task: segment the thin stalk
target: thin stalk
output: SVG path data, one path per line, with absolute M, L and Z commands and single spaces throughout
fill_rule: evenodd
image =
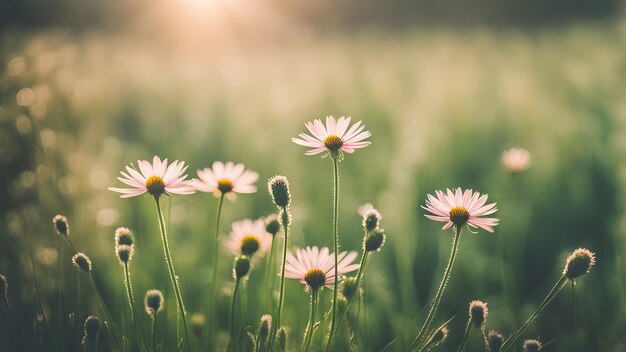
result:
M 359 300 L 357 308 L 357 314 L 355 320 L 354 330 L 351 335 L 349 340 L 348 347 L 352 346 L 358 330 L 358 325 L 361 313 L 361 306 L 363 306 L 363 311 L 365 316 L 365 314 L 364 293 L 360 292 L 358 292 Z
M 264 298 L 263 303 L 269 309 L 271 305 L 271 301 L 273 290 L 273 285 L 274 281 L 270 274 L 273 270 L 274 248 L 274 244 L 275 242 L 273 237 L 271 244 L 266 270 L 264 283 L 265 282 Z
M 240 278 L 237 278 L 235 282 L 235 286 L 232 300 L 231 305 L 230 321 L 229 328 L 231 339 L 231 350 L 236 350 L 236 345 L 237 339 L 235 336 L 235 317 L 236 303 L 236 299 L 240 282 Z
M 177 303 L 184 328 L 186 344 L 185 345 L 187 350 L 191 352 L 190 341 L 187 326 L 185 309 L 177 278 L 174 269 L 171 257 L 167 236 L 166 230 L 162 213 L 160 203 L 158 197 L 155 197 L 156 206 L 159 220 L 160 229 L 165 256 L 171 281 L 174 287 Z
M 132 311 L 131 324 L 137 323 L 136 328 L 139 330 L 144 346 L 148 346 L 147 341 L 143 331 L 139 317 L 137 311 L 136 311 L 134 294 L 132 288 L 132 283 L 128 263 L 124 263 L 125 283 L 127 290 L 127 294 L 129 302 L 130 307 Z
M 217 285 L 216 283 L 217 279 L 218 253 L 219 255 L 219 229 L 224 198 L 224 194 L 222 192 L 217 210 L 215 232 L 215 236 L 214 249 L 215 247 L 213 262 L 213 268 L 212 279 L 211 283 L 213 287 L 212 297 L 214 301 L 216 301 L 215 297 Z
M 157 315 L 158 314 L 154 313 L 152 315 L 152 326 L 151 330 L 152 340 L 152 350 L 153 352 L 157 352 L 157 335 L 156 331 Z
M 576 307 L 575 288 L 575 281 L 573 278 L 571 281 L 572 306 L 572 327 L 574 331 L 576 327 Z
M 424 335 L 428 330 L 433 321 L 451 273 L 458 250 L 461 231 L 461 226 L 457 225 L 451 253 L 447 265 L 445 269 L 443 278 L 437 291 L 432 305 L 428 314 L 425 322 L 417 337 L 416 337 L 411 346 L 411 350 L 415 348 L 424 336 Z
M 107 330 L 110 334 L 114 340 L 119 349 L 123 349 L 122 348 L 118 339 L 119 334 L 117 332 L 113 321 L 109 312 L 95 283 L 95 281 L 91 272 L 88 272 L 87 274 L 91 285 L 98 302 L 101 311 L 104 316 L 105 321 L 104 324 L 107 328 Z
M 469 319 L 470 320 L 468 320 L 464 335 L 461 343 L 457 351 L 458 352 L 463 352 L 465 349 L 467 345 L 468 340 L 471 332 L 472 326 L 472 322 L 471 315 Z
M 364 252 L 361 259 L 359 268 L 357 272 L 356 279 L 355 287 L 354 289 L 356 294 L 358 294 L 359 286 L 362 277 L 364 272 L 364 267 L 365 267 L 369 252 L 364 250 Z M 350 304 L 352 300 L 350 299 L 347 303 L 342 312 L 337 322 L 337 326 L 340 326 L 347 313 Z M 358 310 L 360 312 L 360 300 Z M 355 328 L 356 331 L 356 325 Z
M 280 327 L 281 321 L 282 311 L 284 300 L 285 269 L 287 253 L 288 241 L 288 223 L 289 219 L 288 210 L 286 206 L 282 208 L 282 212 L 281 221 L 283 228 L 283 232 L 284 236 L 283 241 L 283 252 L 281 270 L 281 276 L 278 307 L 276 322 L 274 325 L 271 340 L 269 351 L 273 351 L 275 341 L 276 333 Z
M 12 310 L 7 295 L 3 294 L 3 300 L 6 307 L 9 322 L 10 336 L 11 346 L 13 351 L 17 351 L 17 344 L 16 331 L 14 326 Z
M 315 320 L 317 304 L 318 298 L 319 288 L 311 289 L 311 306 L 309 319 L 308 323 L 304 337 L 304 341 L 303 350 L 307 352 L 309 351 L 312 339 L 313 333 L 313 328 L 315 324 Z
M 500 351 L 503 352 L 509 349 L 515 341 L 523 332 L 536 316 L 555 298 L 560 291 L 565 285 L 567 281 L 567 278 L 564 274 L 557 282 L 540 305 L 535 311 L 517 331 L 504 341 Z
M 339 245 L 338 220 L 338 197 L 339 185 L 338 162 L 337 158 L 333 156 L 333 178 L 334 182 L 333 193 L 333 216 L 334 238 L 334 276 L 335 278 L 333 288 L 332 318 L 328 340 L 326 348 L 326 351 L 329 351 L 332 345 L 333 340 L 337 314 L 336 309 L 338 286 L 338 249 Z

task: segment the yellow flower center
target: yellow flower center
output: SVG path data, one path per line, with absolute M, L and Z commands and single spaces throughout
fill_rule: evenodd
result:
M 222 194 L 227 193 L 232 191 L 233 187 L 233 182 L 230 180 L 225 178 L 223 179 L 218 180 L 218 185 L 217 187 L 218 189 Z
M 147 191 L 152 195 L 156 197 L 157 197 L 165 193 L 165 184 L 163 179 L 159 176 L 152 176 L 147 179 L 146 184 Z
M 326 277 L 323 271 L 319 269 L 311 269 L 305 274 L 304 279 L 307 284 L 313 289 L 316 289 L 323 286 L 324 285 L 326 281 Z
M 336 135 L 331 135 L 327 137 L 326 137 L 323 142 L 326 148 L 332 152 L 335 152 L 339 150 L 343 145 L 343 140 L 339 137 Z
M 251 256 L 260 249 L 260 245 L 259 241 L 257 237 L 253 235 L 247 235 L 242 239 L 241 244 L 241 250 L 242 254 L 249 256 Z
M 468 210 L 464 207 L 460 206 L 456 206 L 451 208 L 449 213 L 450 219 L 455 225 L 460 226 L 466 223 L 469 219 L 469 214 Z

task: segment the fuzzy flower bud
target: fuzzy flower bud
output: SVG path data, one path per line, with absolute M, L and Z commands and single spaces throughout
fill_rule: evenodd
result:
M 357 281 L 356 277 L 345 277 L 343 281 L 341 282 L 340 287 L 340 291 L 345 298 L 349 299 L 355 294 Z
M 100 327 L 100 320 L 95 316 L 88 316 L 85 321 L 84 324 L 84 335 L 89 338 L 95 338 L 98 333 L 99 333 Z
M 273 236 L 274 236 L 280 231 L 280 227 L 281 225 L 276 215 L 273 214 L 265 218 L 265 230 Z
M 203 313 L 193 313 L 190 317 L 190 323 L 193 334 L 199 337 L 203 335 L 202 334 L 206 324 L 206 319 Z
M 145 305 L 145 309 L 148 314 L 153 316 L 160 312 L 163 308 L 164 302 L 164 297 L 160 290 L 153 289 L 146 292 L 144 303 Z
M 487 345 L 489 349 L 490 352 L 498 352 L 502 346 L 504 338 L 504 336 L 500 333 L 496 331 L 492 330 L 490 330 L 486 338 Z
M 69 234 L 69 225 L 66 217 L 62 215 L 56 215 L 53 219 L 52 221 L 58 234 L 63 235 L 61 236 L 67 237 Z
M 378 228 L 382 217 L 379 211 L 370 203 L 362 204 L 358 209 L 359 214 L 363 217 L 362 220 L 362 226 L 364 227 L 365 231 L 370 232 Z
M 75 254 L 71 259 L 74 266 L 78 269 L 86 273 L 87 273 L 91 272 L 92 268 L 92 264 L 88 256 L 81 252 Z
M 433 346 L 436 346 L 443 342 L 447 339 L 449 331 L 447 327 L 443 327 L 437 331 L 433 336 L 432 338 L 432 342 Z
M 377 228 L 372 232 L 368 234 L 364 241 L 364 246 L 365 250 L 369 252 L 380 251 L 380 250 L 384 244 L 386 239 L 386 235 L 384 234 L 384 230 Z
M 251 264 L 250 259 L 245 255 L 240 255 L 242 256 L 238 256 L 235 260 L 233 271 L 234 278 L 238 280 L 247 275 L 250 270 Z
M 117 245 L 115 249 L 118 258 L 121 264 L 126 264 L 130 262 L 134 253 L 134 246 L 132 245 Z
M 543 347 L 540 341 L 536 339 L 528 339 L 523 342 L 522 348 L 523 347 L 523 352 L 539 352 L 542 348 Z
M 269 334 L 271 330 L 272 319 L 272 315 L 266 314 L 261 317 L 258 334 L 258 338 L 260 343 L 264 343 L 268 340 Z
M 595 254 L 587 249 L 583 248 L 577 248 L 567 259 L 566 264 L 563 273 L 565 275 L 571 280 L 572 280 L 588 273 L 593 265 L 595 265 L 596 260 L 595 258 Z
M 278 175 L 271 178 L 268 183 L 268 188 L 269 192 L 272 197 L 273 201 L 277 206 L 281 208 L 289 206 L 290 202 L 290 198 L 289 183 L 287 178 L 283 176 Z
M 126 245 L 131 246 L 134 242 L 133 237 L 129 229 L 125 227 L 120 227 L 115 230 L 115 245 L 117 246 L 122 245 Z
M 277 336 L 276 336 L 278 351 L 281 352 L 286 352 L 287 350 L 287 333 L 285 328 L 281 327 L 277 332 Z
M 488 315 L 488 311 L 487 304 L 479 300 L 475 300 L 469 303 L 469 313 L 471 320 L 475 327 L 480 328 L 485 322 Z
M 248 331 L 246 333 L 246 337 L 245 342 L 244 351 L 254 351 L 257 343 L 256 338 L 252 332 Z

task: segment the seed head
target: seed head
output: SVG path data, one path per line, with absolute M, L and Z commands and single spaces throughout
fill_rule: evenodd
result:
M 265 218 L 265 228 L 267 232 L 274 236 L 280 231 L 280 222 L 278 221 L 278 217 L 274 214 L 273 214 Z
M 349 299 L 355 294 L 357 281 L 356 277 L 345 277 L 343 281 L 341 282 L 340 287 L 340 291 L 346 299 Z
M 163 309 L 164 301 L 164 297 L 160 290 L 153 289 L 146 292 L 144 303 L 145 303 L 145 310 L 149 315 L 154 316 L 158 313 Z
M 487 345 L 489 349 L 490 352 L 498 352 L 502 346 L 504 337 L 501 333 L 497 332 L 498 331 L 490 330 L 486 338 Z
M 443 342 L 447 339 L 449 331 L 447 327 L 443 327 L 437 331 L 433 336 L 432 338 L 432 342 L 433 346 L 436 346 Z
M 246 331 L 246 336 L 244 350 L 247 351 L 254 351 L 257 344 L 256 338 L 252 332 L 248 331 Z
M 251 263 L 249 257 L 245 255 L 242 255 L 235 258 L 235 261 L 233 270 L 233 274 L 235 279 L 240 279 L 249 273 L 251 267 Z
M 542 348 L 543 347 L 541 343 L 538 339 L 528 339 L 523 342 L 522 348 L 523 347 L 524 352 L 539 352 Z
M 379 227 L 380 221 L 382 217 L 378 210 L 374 208 L 372 208 L 364 214 L 363 215 L 362 225 L 367 232 L 369 232 L 373 231 Z
M 203 331 L 206 324 L 206 319 L 203 313 L 193 313 L 190 317 L 190 323 L 192 332 L 197 336 L 202 336 Z
M 95 339 L 100 329 L 100 320 L 95 316 L 88 316 L 85 321 L 84 324 L 84 335 L 89 339 Z
M 480 328 L 485 322 L 488 315 L 488 309 L 486 303 L 478 300 L 475 300 L 469 303 L 469 313 L 471 320 L 475 327 Z
M 66 217 L 62 215 L 56 215 L 52 220 L 53 223 L 58 234 L 63 235 L 61 236 L 67 237 L 69 234 L 69 225 Z
M 260 339 L 263 337 L 267 338 L 268 337 L 271 330 L 272 320 L 272 316 L 268 314 L 266 314 L 261 317 L 258 334 Z
M 287 333 L 286 328 L 282 327 L 277 331 L 277 335 L 276 337 L 277 341 L 278 349 L 279 352 L 286 352 L 287 350 Z
M 88 256 L 81 252 L 80 252 L 76 254 L 71 258 L 71 259 L 74 266 L 78 269 L 86 273 L 89 273 L 92 269 L 92 264 Z
M 368 234 L 364 241 L 365 250 L 369 252 L 380 251 L 386 240 L 386 236 L 383 229 L 377 228 L 372 232 Z
M 115 249 L 118 258 L 121 264 L 126 264 L 130 262 L 134 253 L 134 246 L 132 245 L 117 245 Z
M 131 246 L 134 242 L 133 237 L 129 229 L 125 227 L 120 227 L 116 229 L 115 234 L 115 245 L 117 246 L 122 245 L 126 245 Z
M 595 254 L 587 249 L 583 248 L 577 248 L 567 259 L 566 264 L 563 273 L 565 275 L 571 280 L 572 280 L 586 274 L 590 271 L 591 267 L 594 266 L 596 261 Z
M 271 178 L 268 183 L 268 188 L 269 192 L 273 199 L 273 201 L 277 206 L 281 208 L 289 206 L 290 202 L 290 197 L 289 184 L 288 179 L 284 176 L 277 175 Z

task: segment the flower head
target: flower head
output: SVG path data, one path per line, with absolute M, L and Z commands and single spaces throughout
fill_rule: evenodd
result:
M 277 207 L 281 208 L 289 206 L 291 198 L 289 187 L 289 181 L 285 176 L 277 175 L 268 180 L 268 190 L 271 196 L 273 201 Z
M 366 251 L 371 252 L 376 252 L 380 251 L 386 240 L 386 236 L 383 229 L 377 228 L 366 236 L 364 239 L 364 247 Z
M 248 256 L 257 255 L 262 255 L 270 248 L 273 238 L 265 229 L 265 223 L 263 219 L 254 220 L 244 219 L 245 220 L 237 221 L 232 223 L 232 230 L 226 244 L 231 251 L 235 253 L 240 253 Z
M 511 148 L 506 150 L 502 153 L 501 160 L 502 163 L 509 172 L 514 173 L 518 173 L 524 171 L 530 167 L 532 157 L 530 153 L 526 150 L 522 148 Z
M 479 227 L 489 232 L 493 232 L 493 226 L 498 225 L 500 219 L 494 218 L 484 218 L 484 216 L 497 212 L 496 203 L 485 204 L 488 198 L 487 194 L 482 195 L 469 189 L 463 192 L 461 188 L 457 188 L 454 192 L 448 188 L 445 193 L 439 190 L 435 192 L 437 197 L 427 194 L 426 206 L 421 207 L 431 213 L 425 215 L 428 219 L 447 223 L 442 227 L 445 231 L 454 225 L 459 227 L 467 223 L 470 226 L 475 228 Z
M 379 227 L 382 217 L 379 211 L 370 203 L 362 204 L 358 209 L 358 213 L 362 216 L 362 224 L 364 228 L 367 232 L 371 232 Z
M 69 225 L 66 217 L 62 215 L 59 214 L 54 217 L 52 221 L 58 234 L 63 235 L 61 236 L 67 237 L 69 234 Z
M 130 262 L 134 253 L 134 246 L 132 245 L 117 245 L 119 246 L 115 246 L 115 251 L 117 256 L 119 260 L 122 265 L 126 264 Z
M 265 230 L 273 236 L 275 236 L 280 230 L 281 225 L 278 219 L 277 215 L 273 214 L 265 218 Z
M 115 230 L 115 244 L 116 246 L 123 245 L 133 245 L 134 241 L 131 233 L 129 229 L 125 227 L 120 227 Z
M 163 308 L 164 304 L 164 297 L 160 290 L 153 289 L 146 292 L 144 303 L 146 312 L 150 315 L 153 316 L 160 312 Z
M 86 273 L 87 273 L 91 272 L 92 268 L 92 264 L 88 256 L 81 252 L 79 252 L 74 255 L 71 259 L 74 266 L 78 269 Z
M 361 120 L 348 128 L 352 117 L 341 117 L 337 120 L 332 116 L 326 117 L 326 124 L 325 127 L 321 120 L 317 119 L 312 122 L 307 122 L 305 125 L 311 134 L 300 133 L 298 138 L 291 138 L 294 143 L 307 147 L 312 148 L 304 154 L 309 155 L 314 155 L 325 152 L 324 156 L 329 154 L 334 158 L 338 158 L 342 156 L 342 152 L 350 154 L 354 153 L 355 149 L 363 148 L 370 144 L 370 141 L 364 141 L 372 135 L 369 131 L 363 131 L 365 126 L 361 124 Z
M 449 329 L 447 327 L 443 327 L 440 329 L 433 335 L 432 340 L 433 346 L 437 346 L 443 342 L 447 339 L 449 333 Z
M 287 261 L 285 269 L 285 277 L 299 280 L 302 284 L 306 285 L 306 289 L 318 289 L 323 286 L 332 287 L 335 281 L 334 272 L 335 267 L 334 262 L 334 254 L 330 253 L 328 247 L 319 248 L 315 246 L 296 250 L 296 256 L 287 252 Z M 360 265 L 352 263 L 357 256 L 357 252 L 342 252 L 338 254 L 337 274 L 342 275 L 357 270 Z
M 523 342 L 522 348 L 523 347 L 523 352 L 539 352 L 542 348 L 543 347 L 541 342 L 537 339 L 528 339 Z
M 148 161 L 144 160 L 138 160 L 139 171 L 133 166 L 126 166 L 127 174 L 123 171 L 120 172 L 123 177 L 118 177 L 118 180 L 133 188 L 119 188 L 109 187 L 109 190 L 120 193 L 122 198 L 127 198 L 141 195 L 147 192 L 156 198 L 167 193 L 186 195 L 196 192 L 184 174 L 187 168 L 183 161 L 175 161 L 168 165 L 168 159 L 162 161 L 158 156 L 154 156 L 152 164 Z
M 88 316 L 85 321 L 84 324 L 84 335 L 89 338 L 95 338 L 98 333 L 100 329 L 100 320 L 95 316 Z
M 190 317 L 189 321 L 190 323 L 191 329 L 195 335 L 199 337 L 202 336 L 206 323 L 206 318 L 204 314 L 200 313 L 193 313 Z
M 244 165 L 240 163 L 236 164 L 230 161 L 226 162 L 225 164 L 220 161 L 215 161 L 211 168 L 206 168 L 197 171 L 198 178 L 193 180 L 193 184 L 196 190 L 203 192 L 213 193 L 217 197 L 224 195 L 233 202 L 236 198 L 236 193 L 240 193 L 244 194 L 255 193 L 257 189 L 254 183 L 258 180 L 259 176 L 257 172 L 245 169 Z
M 577 248 L 567 259 L 563 274 L 572 280 L 583 275 L 588 273 L 593 265 L 594 266 L 596 261 L 595 254 L 587 249 L 583 248 Z
M 504 336 L 500 333 L 496 331 L 492 330 L 487 334 L 486 340 L 488 348 L 490 352 L 498 352 L 502 346 L 504 338 Z
M 235 260 L 233 270 L 233 275 L 236 280 L 238 280 L 244 277 L 249 273 L 251 266 L 250 258 L 245 255 L 241 255 L 235 258 Z
M 475 327 L 479 328 L 484 324 L 488 315 L 488 309 L 486 303 L 478 300 L 475 300 L 469 303 L 469 313 L 471 320 Z

